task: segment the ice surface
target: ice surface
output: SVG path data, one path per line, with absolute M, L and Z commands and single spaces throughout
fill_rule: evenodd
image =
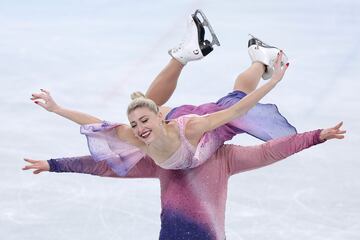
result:
M 87 155 L 85 138 L 80 135 L 78 126 L 40 109 L 29 100 L 31 93 L 46 87 L 62 105 L 94 114 L 108 120 L 126 122 L 125 109 L 132 91 L 146 89 L 153 78 L 169 60 L 167 49 L 178 43 L 184 33 L 186 16 L 199 7 L 207 14 L 222 44 L 203 61 L 189 64 L 183 72 L 177 91 L 168 104 L 174 106 L 185 103 L 197 104 L 216 99 L 229 91 L 237 74 L 250 65 L 247 53 L 247 34 L 251 33 L 269 43 L 283 47 L 290 59 L 290 67 L 283 81 L 262 102 L 275 102 L 284 115 L 301 131 L 332 126 L 342 119 L 348 132 L 346 140 L 329 142 L 321 146 L 310 149 L 269 167 L 235 176 L 230 180 L 226 219 L 227 239 L 293 239 L 314 239 L 319 240 L 360 239 L 360 135 L 360 80 L 360 14 L 360 2 L 355 0 L 302 1 L 133 1 L 96 0 L 86 1 L 23 1 L 0 1 L 0 35 L 1 123 L 0 227 L 1 238 L 6 240 L 35 239 L 39 240 L 82 239 L 92 240 L 129 239 L 157 239 L 160 226 L 160 197 L 158 181 L 108 179 L 85 175 L 44 173 L 36 176 L 20 170 L 24 164 L 21 158 L 46 159 L 53 157 Z M 234 139 L 233 143 L 248 145 L 260 143 L 249 137 L 241 136 Z

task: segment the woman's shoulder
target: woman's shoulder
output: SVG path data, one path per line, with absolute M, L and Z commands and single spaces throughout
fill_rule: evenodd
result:
M 186 115 L 182 116 L 184 121 L 181 121 L 184 134 L 189 141 L 194 145 L 196 145 L 196 144 L 204 133 L 202 130 L 203 126 L 204 125 L 206 120 L 203 116 L 194 114 L 188 114 L 190 115 Z
M 174 120 L 182 121 L 186 123 L 190 121 L 192 121 L 196 120 L 200 118 L 202 118 L 202 116 L 201 115 L 193 114 L 188 114 L 180 116 Z
M 167 114 L 173 109 L 167 106 L 160 106 L 159 109 L 162 114 L 164 117 L 164 119 L 166 115 L 167 117 Z
M 198 118 L 201 118 L 201 116 L 194 114 L 190 114 L 186 115 L 183 115 L 173 119 L 165 121 L 170 126 L 175 125 L 179 127 L 181 129 L 186 129 L 190 126 L 197 122 Z

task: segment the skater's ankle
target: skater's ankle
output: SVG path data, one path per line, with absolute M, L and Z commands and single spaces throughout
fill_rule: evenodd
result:
M 176 59 L 177 58 L 171 57 L 170 64 L 177 67 L 178 68 L 182 69 L 186 64 L 187 63 L 183 63 Z
M 252 64 L 252 66 L 258 69 L 262 69 L 261 70 L 264 74 L 267 68 L 267 66 L 263 63 L 258 61 L 254 61 Z

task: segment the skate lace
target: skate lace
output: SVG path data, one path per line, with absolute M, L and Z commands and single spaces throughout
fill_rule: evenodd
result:
M 175 52 L 176 52 L 182 49 L 183 47 L 183 43 L 180 43 L 180 44 L 172 50 Z

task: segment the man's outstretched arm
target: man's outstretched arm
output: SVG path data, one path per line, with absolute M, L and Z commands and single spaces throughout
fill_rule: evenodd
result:
M 289 156 L 308 148 L 331 139 L 343 139 L 346 131 L 340 129 L 342 122 L 334 127 L 326 129 L 307 132 L 272 140 L 260 145 L 242 147 L 244 146 L 226 145 L 218 151 L 223 151 L 222 155 L 225 156 L 229 175 L 262 167 L 286 158 Z
M 106 161 L 102 161 L 98 162 L 94 160 L 91 156 L 80 156 L 82 157 L 77 157 L 59 158 L 47 160 L 39 160 L 25 159 L 26 163 L 27 162 L 31 164 L 26 166 L 22 170 L 28 170 L 33 169 L 35 174 L 45 171 L 63 173 L 67 172 L 70 173 L 77 173 L 88 174 L 105 177 L 121 177 L 115 173 L 107 163 Z M 158 168 L 152 160 L 148 157 L 144 157 L 129 171 L 127 175 L 121 178 L 157 178 L 157 172 Z

